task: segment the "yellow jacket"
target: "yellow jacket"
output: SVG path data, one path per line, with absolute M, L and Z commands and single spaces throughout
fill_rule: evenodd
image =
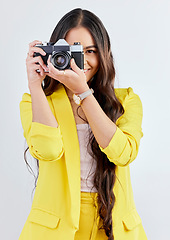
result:
M 79 145 L 76 126 L 71 106 L 64 87 L 60 84 L 56 92 L 47 97 L 50 107 L 59 124 L 58 128 L 47 126 L 36 122 L 32 122 L 32 113 L 31 98 L 30 94 L 24 94 L 20 104 L 21 120 L 24 131 L 24 137 L 26 138 L 30 153 L 35 158 L 39 160 L 39 175 L 31 210 L 22 232 L 20 236 L 19 240 L 68 240 L 73 240 L 75 233 L 79 227 L 80 205 L 80 156 Z M 137 156 L 140 140 L 143 135 L 141 127 L 143 113 L 140 98 L 133 91 L 131 87 L 127 89 L 115 89 L 115 93 L 125 109 L 125 113 L 118 119 L 116 123 L 118 127 L 115 134 L 109 144 L 105 149 L 100 148 L 107 156 L 110 161 L 117 165 L 116 172 L 117 179 L 115 183 L 114 190 L 116 201 L 113 211 L 113 229 L 115 240 L 143 240 L 147 239 L 142 226 L 140 218 L 136 210 L 133 195 L 130 178 L 129 165 Z

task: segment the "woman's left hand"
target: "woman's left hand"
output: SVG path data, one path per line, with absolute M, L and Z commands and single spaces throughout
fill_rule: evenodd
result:
M 76 64 L 74 59 L 72 58 L 70 62 L 71 69 L 62 70 L 58 70 L 58 69 L 54 67 L 50 61 L 50 60 L 51 55 L 48 60 L 48 64 L 49 72 L 47 75 L 57 80 L 63 84 L 74 93 L 76 94 L 80 94 L 88 90 L 89 88 L 89 87 L 86 80 L 86 76 L 83 70 L 80 69 Z

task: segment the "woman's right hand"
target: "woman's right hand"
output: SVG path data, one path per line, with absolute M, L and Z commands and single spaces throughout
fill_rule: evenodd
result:
M 41 57 L 42 56 L 33 57 L 35 52 L 39 53 L 44 56 L 47 54 L 40 48 L 39 47 L 35 47 L 36 44 L 42 44 L 42 42 L 35 40 L 29 44 L 29 50 L 28 55 L 26 59 L 26 64 L 28 80 L 28 87 L 31 88 L 36 85 L 41 86 L 42 82 L 44 79 L 46 75 L 45 71 L 48 72 L 48 68 L 44 63 Z M 39 72 L 36 71 L 38 70 Z

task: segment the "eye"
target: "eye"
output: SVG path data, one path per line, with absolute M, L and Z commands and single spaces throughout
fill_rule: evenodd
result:
M 87 52 L 85 53 L 91 53 L 89 54 L 93 53 L 96 53 L 98 51 L 90 49 L 85 51 Z

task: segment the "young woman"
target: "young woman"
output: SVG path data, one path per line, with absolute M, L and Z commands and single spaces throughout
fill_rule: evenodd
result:
M 80 69 L 72 58 L 70 62 L 71 69 L 59 70 L 52 65 L 49 57 L 47 66 L 43 61 L 41 56 L 34 57 L 35 52 L 45 56 L 45 52 L 35 45 L 42 42 L 36 41 L 30 43 L 26 62 L 30 94 L 24 94 L 20 106 L 22 124 L 30 153 L 37 160 L 39 168 L 39 174 L 31 211 L 20 236 L 19 240 L 67 240 L 102 240 L 106 239 L 113 240 L 143 240 L 147 239 L 134 203 L 129 170 L 129 164 L 136 158 L 142 133 L 141 127 L 142 119 L 142 105 L 139 97 L 133 92 L 132 88 L 122 89 L 114 89 L 115 72 L 109 37 L 105 28 L 99 18 L 89 11 L 80 9 L 74 9 L 65 15 L 58 23 L 51 36 L 50 42 L 56 43 L 60 39 L 65 39 L 70 46 L 79 41 L 84 48 L 84 70 Z M 74 100 L 73 94 L 81 98 L 80 105 Z

